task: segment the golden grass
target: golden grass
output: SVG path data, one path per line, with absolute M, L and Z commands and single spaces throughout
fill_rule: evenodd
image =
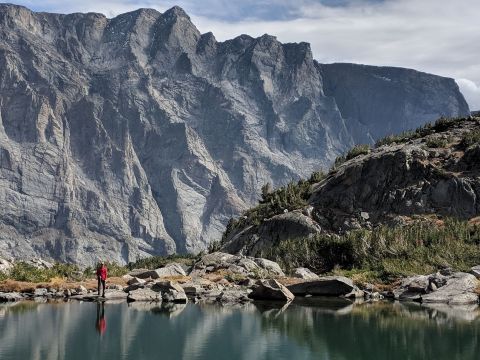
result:
M 172 282 L 182 283 L 186 283 L 190 281 L 192 277 L 188 276 L 178 275 L 172 275 L 174 276 L 169 276 L 161 277 L 161 280 L 174 281 Z

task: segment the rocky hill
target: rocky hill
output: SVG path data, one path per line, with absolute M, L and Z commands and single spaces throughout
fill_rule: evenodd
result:
M 213 239 L 220 237 L 228 219 L 254 203 L 263 184 L 283 185 L 288 179 L 297 179 L 330 164 L 336 156 L 357 143 L 370 143 L 384 135 L 416 127 L 441 116 L 468 115 L 468 107 L 454 80 L 405 69 L 372 67 L 347 64 L 321 65 L 314 60 L 308 43 L 283 44 L 267 34 L 256 39 L 245 35 L 219 43 L 211 33 L 200 34 L 182 9 L 175 7 L 162 14 L 154 10 L 141 9 L 109 19 L 97 13 L 63 15 L 33 12 L 21 6 L 0 4 L 0 203 L 0 254 L 22 258 L 36 255 L 63 261 L 91 263 L 102 257 L 123 263 L 151 254 L 200 251 Z
M 438 225 L 444 226 L 444 220 L 450 218 L 467 221 L 478 225 L 480 212 L 480 117 L 471 117 L 463 119 L 441 119 L 433 125 L 428 125 L 413 131 L 379 140 L 375 148 L 357 146 L 336 161 L 334 166 L 327 175 L 316 174 L 308 181 L 303 181 L 264 195 L 262 204 L 244 213 L 242 217 L 230 222 L 222 244 L 224 251 L 258 256 L 285 241 L 303 241 L 320 234 L 337 237 L 359 229 L 371 230 L 379 227 L 398 228 L 414 223 L 418 219 L 429 220 L 425 226 L 416 228 L 417 233 L 407 234 L 380 234 L 381 247 L 395 235 L 401 242 L 411 237 L 418 245 L 429 241 L 428 227 Z M 459 231 L 454 235 L 461 241 L 470 241 L 478 247 L 480 228 L 476 227 L 469 232 L 468 226 L 458 225 L 466 234 Z M 366 237 L 364 233 L 360 233 L 361 237 Z

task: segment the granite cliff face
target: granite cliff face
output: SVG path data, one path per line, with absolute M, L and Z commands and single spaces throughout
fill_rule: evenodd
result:
M 330 171 L 323 180 L 312 185 L 308 193 L 309 198 L 305 206 L 261 220 L 259 224 L 248 223 L 248 220 L 238 219 L 224 238 L 223 251 L 258 256 L 265 250 L 283 240 L 294 240 L 320 233 L 331 234 L 342 234 L 355 229 L 371 229 L 379 225 L 404 225 L 410 223 L 417 217 L 428 219 L 439 219 L 450 217 L 478 222 L 480 214 L 480 116 L 466 119 L 439 121 L 434 127 L 427 127 L 411 134 L 387 139 L 388 144 L 377 147 L 366 154 L 359 154 Z
M 405 69 L 380 68 L 341 64 L 321 65 L 314 60 L 308 43 L 282 44 L 268 34 L 256 39 L 244 35 L 225 42 L 217 42 L 212 33 L 200 34 L 182 9 L 175 7 L 164 13 L 142 9 L 109 19 L 96 13 L 63 15 L 33 12 L 23 7 L 0 4 L 0 204 L 0 253 L 17 257 L 37 255 L 64 261 L 91 263 L 102 257 L 124 263 L 149 254 L 200 251 L 213 239 L 219 238 L 228 219 L 256 201 L 261 186 L 267 182 L 278 185 L 329 165 L 337 155 L 357 142 L 370 142 L 382 135 L 414 127 L 441 116 L 467 115 L 469 108 L 453 80 Z

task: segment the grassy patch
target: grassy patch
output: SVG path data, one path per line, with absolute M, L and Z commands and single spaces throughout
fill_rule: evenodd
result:
M 480 226 L 470 224 L 466 221 L 447 219 L 442 226 L 435 226 L 431 223 L 420 222 L 401 227 L 393 227 L 381 226 L 372 230 L 357 230 L 341 236 L 334 236 L 323 234 L 307 239 L 291 239 L 280 242 L 261 255 L 281 264 L 288 271 L 298 267 L 307 267 L 318 273 L 323 273 L 335 271 L 346 271 L 349 276 L 355 275 L 367 282 L 372 281 L 390 282 L 397 278 L 410 275 L 431 273 L 441 266 L 451 266 L 458 270 L 467 271 L 480 261 Z
M 430 148 L 445 148 L 448 144 L 448 139 L 442 138 L 438 138 L 431 138 L 426 141 L 426 146 Z
M 125 271 L 126 273 L 129 270 L 142 268 L 151 269 L 151 270 L 163 267 L 170 263 L 175 262 L 185 264 L 189 266 L 193 265 L 198 256 L 190 254 L 180 255 L 174 254 L 176 255 L 162 256 L 154 256 L 146 258 L 141 259 L 135 262 L 128 264 L 128 265 Z

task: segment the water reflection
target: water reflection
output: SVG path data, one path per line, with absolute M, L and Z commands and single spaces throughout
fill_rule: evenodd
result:
M 6 359 L 154 359 L 249 359 L 329 359 L 333 360 L 394 359 L 476 359 L 479 352 L 480 324 L 478 307 L 422 306 L 418 304 L 380 303 L 354 304 L 346 300 L 315 298 L 295 301 L 289 304 L 256 303 L 240 307 L 228 307 L 208 305 L 141 303 L 85 303 L 75 302 L 51 304 L 40 304 L 31 302 L 0 306 L 0 359 Z M 95 331 L 92 331 L 92 319 L 95 319 Z
M 105 312 L 105 306 L 104 302 L 97 302 L 97 310 L 95 327 L 97 331 L 101 336 L 105 333 L 107 324 L 106 325 Z

